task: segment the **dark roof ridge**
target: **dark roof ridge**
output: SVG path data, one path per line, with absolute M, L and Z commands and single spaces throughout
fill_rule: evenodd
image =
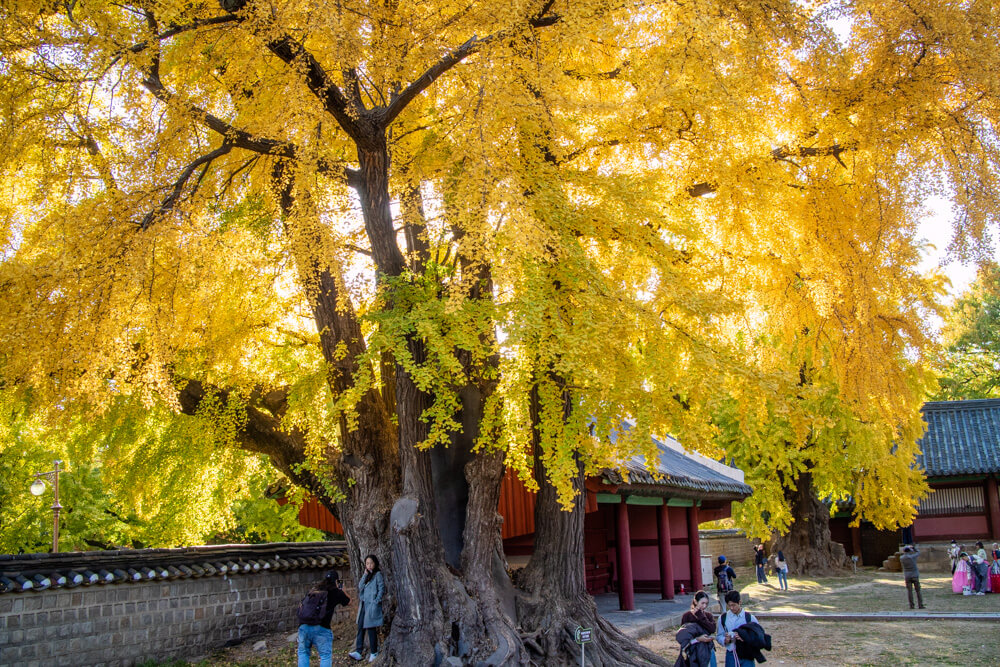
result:
M 931 410 L 945 410 L 959 408 L 985 408 L 1000 407 L 1000 398 L 992 398 L 988 399 L 971 399 L 940 401 L 926 401 L 921 408 L 922 411 Z

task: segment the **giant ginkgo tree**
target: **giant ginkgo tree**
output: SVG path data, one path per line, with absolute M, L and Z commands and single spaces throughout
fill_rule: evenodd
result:
M 928 341 L 919 319 L 934 301 L 936 285 L 915 274 L 915 223 L 925 194 L 947 188 L 955 195 L 961 236 L 973 244 L 996 220 L 999 16 L 989 2 L 629 2 L 545 0 L 505 3 L 220 0 L 216 2 L 18 2 L 0 10 L 0 213 L 3 241 L 0 371 L 4 391 L 26 394 L 53 419 L 103 410 L 120 396 L 198 416 L 219 444 L 266 454 L 282 473 L 321 498 L 343 521 L 354 568 L 368 552 L 380 555 L 389 581 L 390 636 L 379 660 L 401 664 L 571 662 L 579 658 L 571 630 L 593 623 L 602 639 L 586 652 L 593 665 L 659 661 L 598 618 L 581 573 L 583 476 L 650 449 L 649 432 L 672 432 L 689 445 L 755 465 L 760 509 L 779 507 L 786 491 L 805 486 L 855 495 L 858 511 L 885 521 L 903 518 L 922 488 L 910 470 Z M 504 565 L 496 507 L 506 466 L 538 487 L 535 554 L 512 581 Z M 630 438 L 607 438 L 625 416 L 639 421 Z M 892 502 L 879 500 L 879 485 L 892 488 Z

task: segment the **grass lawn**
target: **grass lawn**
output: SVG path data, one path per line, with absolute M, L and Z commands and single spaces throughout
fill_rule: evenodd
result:
M 910 621 L 833 621 L 785 619 L 761 621 L 767 632 L 772 635 L 773 651 L 765 654 L 770 664 L 799 665 L 814 667 L 845 665 L 965 665 L 1000 665 L 1000 620 L 959 621 L 955 620 Z M 769 584 L 750 584 L 741 589 L 753 599 L 746 608 L 752 612 L 859 612 L 909 611 L 902 574 L 862 570 L 858 574 L 823 578 L 790 578 L 788 592 L 777 590 L 777 577 L 769 578 Z M 1000 595 L 964 596 L 951 593 L 951 576 L 934 574 L 921 577 L 925 604 L 929 612 L 1000 612 Z M 643 644 L 672 661 L 678 652 L 674 628 L 644 640 Z M 748 576 L 738 578 L 743 582 L 754 579 L 752 570 Z

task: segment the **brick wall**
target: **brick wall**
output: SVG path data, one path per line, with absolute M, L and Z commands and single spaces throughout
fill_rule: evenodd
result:
M 734 567 L 752 566 L 753 560 L 753 548 L 754 542 L 747 538 L 742 531 L 731 529 L 723 530 L 707 530 L 699 531 L 699 541 L 702 555 L 711 555 L 715 564 L 717 556 L 724 554 Z
M 287 544 L 281 554 L 258 545 L 245 548 L 226 547 L 226 551 L 156 550 L 124 552 L 117 559 L 104 557 L 98 566 L 88 554 L 62 554 L 42 560 L 12 557 L 0 561 L 0 569 L 6 577 L 48 572 L 52 581 L 69 572 L 125 572 L 150 567 L 159 578 L 129 579 L 101 584 L 50 587 L 45 589 L 0 594 L 0 664 L 9 666 L 84 665 L 133 665 L 151 660 L 198 657 L 269 632 L 294 630 L 298 625 L 295 617 L 299 600 L 326 570 L 337 567 L 346 579 L 350 579 L 342 543 L 314 543 L 298 549 Z M 197 567 L 187 576 L 180 570 L 212 564 L 236 564 L 225 572 Z M 352 619 L 351 609 L 338 610 L 334 621 Z M 198 568 L 215 571 L 198 576 Z

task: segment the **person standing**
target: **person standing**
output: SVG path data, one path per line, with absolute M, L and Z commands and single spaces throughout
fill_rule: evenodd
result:
M 712 614 L 707 609 L 710 599 L 708 594 L 703 591 L 698 591 L 693 597 L 690 610 L 685 612 L 681 619 L 681 624 L 695 623 L 706 633 L 695 638 L 693 641 L 713 644 L 711 648 L 710 667 L 716 667 L 717 663 L 714 648 L 715 637 L 717 630 L 717 623 Z
M 330 571 L 325 574 L 324 580 L 312 588 L 300 604 L 298 618 L 300 624 L 298 632 L 297 667 L 310 667 L 311 649 L 314 645 L 319 655 L 321 667 L 332 667 L 333 634 L 331 628 L 332 616 L 337 605 L 347 606 L 351 600 L 342 590 L 343 583 L 337 571 Z
M 788 590 L 787 574 L 788 570 L 788 564 L 783 554 L 783 550 L 778 550 L 775 564 L 780 590 Z
M 994 593 L 1000 593 L 1000 548 L 997 543 L 993 543 L 991 552 L 993 557 L 993 561 L 989 569 L 989 576 L 990 590 Z
M 977 554 L 970 558 L 970 566 L 972 570 L 974 579 L 974 588 L 973 593 L 976 595 L 983 595 L 990 590 L 989 585 L 989 571 L 987 561 Z
M 365 571 L 357 587 L 360 604 L 357 619 L 357 632 L 355 644 L 355 650 L 347 654 L 356 661 L 362 660 L 362 653 L 365 635 L 367 633 L 370 653 L 368 661 L 373 663 L 376 658 L 378 651 L 378 629 L 384 622 L 381 603 L 385 590 L 384 578 L 381 572 L 377 557 L 373 554 L 366 557 L 365 562 Z
M 950 559 L 952 576 L 954 575 L 961 551 L 961 550 L 955 539 L 953 539 L 948 549 L 948 555 Z
M 917 562 L 919 551 L 915 545 L 905 545 L 899 559 L 902 567 L 903 573 L 908 599 L 910 609 L 914 609 L 914 603 L 913 592 L 915 588 L 917 599 L 920 610 L 925 608 L 922 598 L 922 594 L 919 579 L 919 572 Z
M 969 560 L 968 554 L 964 552 L 960 552 L 956 565 L 952 584 L 954 593 L 960 593 L 966 596 L 973 595 L 972 589 L 974 582 L 974 577 Z
M 765 567 L 767 560 L 764 551 L 764 546 L 761 544 L 756 546 L 756 551 L 754 560 L 756 569 L 757 581 L 759 583 L 767 583 L 767 578 L 765 572 Z
M 758 623 L 757 619 L 741 608 L 741 597 L 738 591 L 733 590 L 726 594 L 725 599 L 728 610 L 720 617 L 719 627 L 716 640 L 726 648 L 725 659 L 725 667 L 756 667 L 753 659 L 740 658 L 737 653 L 737 643 L 742 641 L 735 631 L 740 627 L 749 623 Z

